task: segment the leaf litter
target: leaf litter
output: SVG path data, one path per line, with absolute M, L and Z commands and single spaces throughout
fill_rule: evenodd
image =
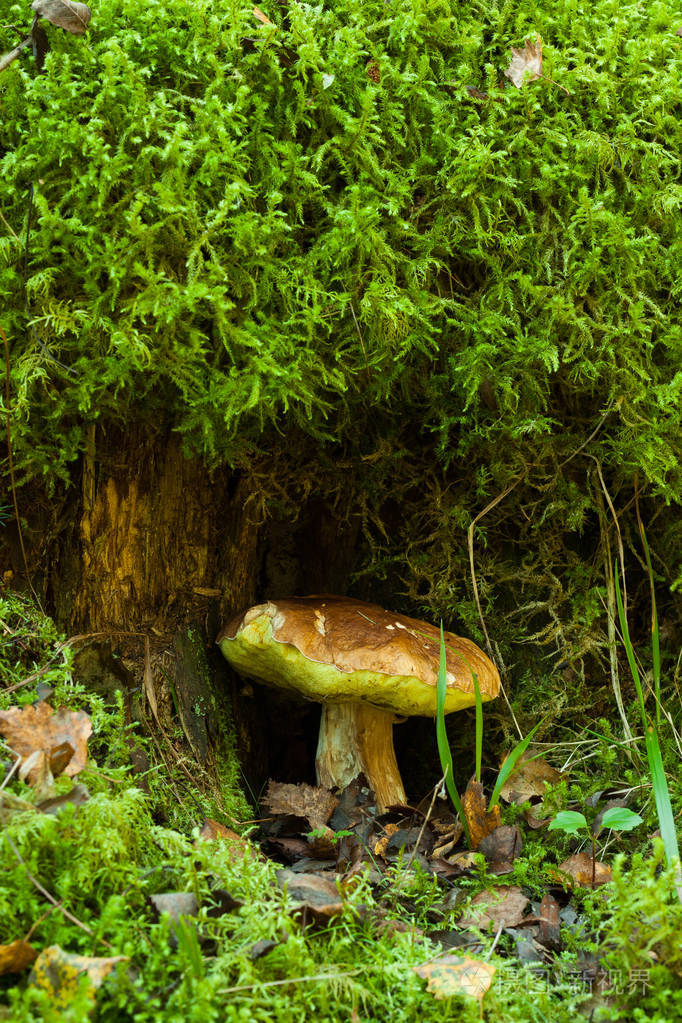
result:
M 215 820 L 205 819 L 195 843 L 221 843 L 235 863 L 248 856 L 269 857 L 280 866 L 275 877 L 302 927 L 326 927 L 352 905 L 352 912 L 371 926 L 376 937 L 409 933 L 413 942 L 428 939 L 441 945 L 442 953 L 416 969 L 436 998 L 464 995 L 482 1000 L 493 979 L 495 967 L 469 954 L 481 948 L 481 932 L 506 933 L 512 943 L 499 951 L 523 962 L 549 962 L 563 950 L 561 927 L 582 929 L 584 922 L 569 906 L 573 887 L 592 887 L 592 858 L 579 852 L 554 869 L 554 881 L 539 903 L 532 901 L 530 892 L 517 885 L 498 885 L 469 898 L 469 889 L 458 887 L 458 878 L 474 878 L 484 864 L 489 876 L 509 873 L 523 846 L 519 825 L 502 825 L 499 808 L 489 812 L 483 787 L 472 779 L 462 800 L 475 849 L 463 848 L 463 828 L 444 800 L 426 799 L 417 807 L 396 807 L 380 815 L 371 792 L 357 780 L 338 794 L 320 786 L 271 782 L 261 803 L 268 815 L 248 840 Z M 74 776 L 86 765 L 91 724 L 87 714 L 55 711 L 43 701 L 35 707 L 13 708 L 0 713 L 0 729 L 17 757 L 16 767 L 38 794 L 41 772 L 51 778 L 54 771 Z M 123 957 L 79 958 L 55 946 L 41 952 L 20 938 L 0 948 L 0 972 L 23 971 L 33 964 L 32 982 L 67 998 L 73 976 L 88 975 L 93 991 Z M 160 892 L 148 898 L 153 918 L 169 917 L 171 947 L 194 941 L 200 957 L 212 948 L 213 934 L 207 921 L 239 910 L 242 903 L 217 885 L 199 904 L 193 891 Z M 517 803 L 540 800 L 559 775 L 545 761 L 528 757 L 501 793 L 505 801 Z M 419 909 L 391 874 L 396 866 L 433 875 L 442 894 L 426 913 L 435 930 L 425 932 L 411 918 Z M 85 786 L 77 785 L 64 795 L 31 803 L 3 789 L 0 793 L 0 812 L 28 812 L 58 813 L 69 802 L 78 807 L 90 797 Z M 289 936 L 265 939 L 244 950 L 254 960 L 270 953 Z M 362 878 L 377 900 L 367 905 L 348 900 Z M 596 863 L 596 883 L 608 880 L 608 866 Z

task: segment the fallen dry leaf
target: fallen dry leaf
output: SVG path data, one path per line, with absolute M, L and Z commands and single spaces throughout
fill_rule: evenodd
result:
M 376 935 L 392 938 L 398 934 L 408 933 L 414 938 L 423 936 L 423 931 L 413 923 L 409 923 L 405 921 L 396 919 L 379 920 L 376 925 L 375 929 Z
M 262 24 L 274 27 L 274 23 L 270 20 L 258 6 L 253 6 L 252 13 Z
M 421 977 L 427 979 L 427 991 L 433 993 L 436 999 L 443 999 L 459 995 L 473 997 L 481 1002 L 492 981 L 497 968 L 490 963 L 467 956 L 448 955 L 436 959 L 431 962 L 412 968 Z
M 339 800 L 328 788 L 311 786 L 305 783 L 297 784 L 278 783 L 271 780 L 262 803 L 275 815 L 292 815 L 306 819 L 313 829 L 324 828 L 334 809 L 338 806 Z
M 50 998 L 58 1005 L 65 1006 L 78 990 L 81 975 L 87 975 L 93 990 L 101 986 L 104 980 L 117 964 L 128 960 L 127 956 L 101 957 L 88 957 L 66 952 L 57 944 L 43 950 L 35 962 L 30 977 L 30 984 L 47 992 Z
M 553 818 L 549 817 L 542 819 L 535 817 L 530 811 L 526 810 L 523 815 L 526 822 L 531 829 L 536 830 L 547 826 Z
M 445 862 L 457 871 L 462 874 L 466 873 L 480 866 L 484 863 L 484 859 L 482 855 L 472 850 L 461 850 L 445 858 Z
M 38 953 L 28 942 L 18 939 L 8 945 L 0 945 L 0 975 L 21 972 L 29 966 L 36 960 Z
M 585 852 L 581 852 L 573 855 L 563 862 L 552 872 L 564 887 L 573 887 L 571 880 L 580 887 L 593 887 L 593 860 L 591 855 Z M 612 875 L 611 866 L 599 860 L 594 865 L 594 888 L 610 881 Z
M 525 753 L 517 764 L 511 775 L 502 787 L 500 795 L 507 802 L 520 804 L 536 797 L 544 797 L 546 784 L 555 784 L 562 779 L 562 774 L 550 765 L 542 758 L 529 759 L 533 754 Z
M 388 823 L 385 827 L 383 837 L 376 842 L 374 846 L 374 855 L 383 858 L 385 858 L 387 847 L 391 837 L 399 830 L 397 824 L 393 823 Z
M 485 857 L 489 865 L 490 871 L 494 873 L 505 873 L 511 871 L 513 862 L 522 850 L 523 844 L 520 829 L 515 825 L 504 825 L 497 828 L 482 839 L 479 845 L 479 850 Z
M 36 809 L 43 813 L 50 814 L 55 814 L 64 806 L 68 804 L 72 804 L 76 807 L 81 806 L 90 799 L 90 794 L 85 785 L 77 784 L 68 792 L 63 794 L 43 801 L 36 804 Z
M 469 828 L 472 848 L 476 850 L 484 837 L 488 835 L 501 825 L 500 809 L 498 805 L 491 811 L 487 812 L 487 799 L 482 785 L 473 778 L 469 782 L 462 798 L 462 804 Z
M 90 8 L 85 4 L 71 0 L 33 0 L 31 7 L 39 17 L 43 17 L 52 24 L 76 35 L 82 35 L 86 31 L 91 15 Z
M 523 50 L 512 47 L 512 59 L 510 65 L 503 73 L 507 76 L 517 88 L 521 88 L 525 83 L 542 78 L 542 43 L 541 38 L 538 34 L 534 45 L 529 39 L 525 39 L 525 45 Z
M 544 947 L 556 951 L 560 950 L 560 926 L 561 922 L 559 904 L 548 892 L 541 901 L 537 918 L 539 926 L 537 939 Z
M 458 922 L 460 927 L 475 927 L 486 929 L 492 926 L 495 931 L 504 928 L 518 926 L 524 918 L 529 899 L 518 886 L 502 886 L 491 890 L 486 890 L 479 893 L 472 901 L 467 912 Z
M 63 744 L 69 744 L 75 751 L 63 770 L 66 775 L 73 777 L 86 767 L 88 756 L 87 743 L 92 731 L 90 717 L 84 711 L 71 711 L 61 707 L 56 711 L 47 703 L 41 702 L 37 705 L 15 706 L 0 712 L 0 733 L 4 736 L 13 752 L 23 760 L 28 759 L 34 752 L 43 750 L 50 758 L 54 752 L 57 757 Z M 40 772 L 37 764 L 28 773 L 28 781 L 33 784 Z
M 18 774 L 20 780 L 24 781 L 28 780 L 37 790 L 39 800 L 50 797 L 54 795 L 54 779 L 50 769 L 50 758 L 47 752 L 43 750 L 35 750 L 21 762 Z
M 288 940 L 288 936 L 285 931 L 285 936 L 282 940 L 278 941 L 270 939 L 262 939 L 254 943 L 247 951 L 248 959 L 254 961 L 268 954 L 276 948 L 283 944 Z
M 199 838 L 208 841 L 220 841 L 227 845 L 231 860 L 235 862 L 250 854 L 253 850 L 250 842 L 235 832 L 216 821 L 211 819 L 205 819 L 199 834 Z
M 326 922 L 332 917 L 339 915 L 343 912 L 343 901 L 335 882 L 316 874 L 306 873 L 299 873 L 286 869 L 275 872 L 280 889 L 286 887 L 289 898 L 298 904 L 296 909 L 308 913 L 319 922 Z
M 466 90 L 469 96 L 474 99 L 478 100 L 485 101 L 489 99 L 489 94 L 481 90 L 476 87 L 467 85 Z

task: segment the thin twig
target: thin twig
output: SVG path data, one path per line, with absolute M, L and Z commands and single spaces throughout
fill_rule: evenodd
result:
M 0 786 L 0 792 L 2 792 L 5 788 L 13 776 L 19 769 L 21 765 L 21 757 L 17 756 L 10 769 L 5 776 Z M 3 745 L 11 752 L 13 752 L 10 747 L 3 743 Z
M 499 926 L 494 939 L 492 945 L 485 955 L 485 961 L 489 960 L 493 953 L 497 945 L 505 925 L 503 921 Z
M 425 816 L 415 844 L 405 865 L 405 869 L 409 869 L 416 855 L 426 827 L 431 816 L 438 792 L 442 790 L 447 776 L 444 774 L 434 788 L 433 793 L 428 810 Z
M 476 576 L 474 558 L 474 530 L 476 525 L 484 516 L 501 502 L 524 478 L 525 474 L 520 476 L 502 492 L 495 497 L 488 505 L 474 517 L 469 526 L 467 534 L 470 568 L 474 595 L 488 650 L 491 660 L 495 660 L 489 636 L 482 611 Z M 522 739 L 523 733 L 517 720 L 503 684 L 501 682 L 501 690 L 519 735 Z
M 24 942 L 28 943 L 34 932 L 42 921 L 52 914 L 57 909 L 62 909 L 62 902 L 53 905 L 42 914 L 32 925 L 29 931 L 23 939 Z
M 571 94 L 569 90 L 561 84 L 550 78 L 541 73 L 538 73 L 538 77 L 559 88 L 567 95 L 570 96 Z
M 365 360 L 365 371 L 368 377 L 370 376 L 370 371 L 368 363 L 368 359 L 363 337 L 355 312 L 351 302 L 350 307 L 351 312 L 358 335 Z
M 6 227 L 18 243 L 21 245 L 21 241 L 19 237 L 4 216 L 0 210 L 0 218 Z
M 30 33 L 14 49 L 6 53 L 0 57 L 0 73 L 4 70 L 15 60 L 20 56 L 23 51 L 32 45 L 32 36 Z
M 115 951 L 112 946 L 104 939 L 100 938 L 85 924 L 67 910 L 30 872 L 27 866 L 15 844 L 5 829 L 4 835 L 11 849 L 19 863 L 24 869 L 29 880 L 40 893 L 57 909 L 69 920 L 88 934 L 94 940 L 102 944 L 110 950 Z
M 592 432 L 574 452 L 558 465 L 557 469 L 561 469 L 570 462 L 594 439 L 604 423 L 609 414 L 621 404 L 619 403 L 607 409 L 602 416 Z
M 251 991 L 271 987 L 297 983 L 304 983 L 318 981 L 332 981 L 342 977 L 354 976 L 363 972 L 366 972 L 366 968 L 362 967 L 354 970 L 332 974 L 328 973 L 281 979 L 281 980 L 235 986 L 222 989 L 218 992 L 220 995 L 244 991 Z

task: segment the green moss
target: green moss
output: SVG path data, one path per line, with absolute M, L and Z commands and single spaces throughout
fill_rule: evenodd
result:
M 236 733 L 231 709 L 226 705 L 220 717 L 220 731 L 221 739 L 217 762 L 217 771 L 219 782 L 219 791 L 218 812 L 227 816 L 233 823 L 246 822 L 253 818 L 254 812 L 243 791 L 243 774 L 238 754 Z
M 359 569 L 418 609 L 478 628 L 467 580 L 466 529 L 475 515 L 515 480 L 516 488 L 479 523 L 475 538 L 482 605 L 510 645 L 528 638 L 576 658 L 598 655 L 603 643 L 598 461 L 626 534 L 636 528 L 631 502 L 636 477 L 661 572 L 671 584 L 682 572 L 681 364 L 682 360 L 679 84 L 682 60 L 675 0 L 557 4 L 553 1 L 446 3 L 429 0 L 374 0 L 264 6 L 276 29 L 258 23 L 248 2 L 219 11 L 207 0 L 103 1 L 84 40 L 49 28 L 51 51 L 39 76 L 29 54 L 3 72 L 0 127 L 0 294 L 12 350 L 13 435 L 20 475 L 41 483 L 69 477 L 90 425 L 175 429 L 212 466 L 234 465 L 254 475 L 255 503 L 296 509 L 312 490 L 363 521 L 369 545 Z M 538 33 L 544 42 L 545 71 L 571 93 L 539 80 L 516 90 L 503 76 L 513 47 Z M 29 183 L 35 192 L 26 289 L 22 272 Z M 46 358 L 26 323 L 25 289 L 34 331 L 71 373 Z M 8 23 L 27 21 L 17 2 L 6 8 Z

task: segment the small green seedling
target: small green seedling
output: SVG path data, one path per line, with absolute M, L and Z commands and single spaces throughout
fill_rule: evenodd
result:
M 550 822 L 548 830 L 559 830 L 571 835 L 581 834 L 589 838 L 592 848 L 592 885 L 595 881 L 596 861 L 596 849 L 597 839 L 605 827 L 613 831 L 630 831 L 644 822 L 640 815 L 626 808 L 620 807 L 612 807 L 604 812 L 598 825 L 590 828 L 584 815 L 576 811 L 562 811 Z
M 334 832 L 327 827 L 318 827 L 305 834 L 306 838 L 312 840 L 319 838 L 327 838 L 334 844 L 345 837 L 350 837 L 355 835 L 355 831 L 344 829 Z
M 445 715 L 444 711 L 447 685 L 446 668 L 446 651 L 442 620 L 440 626 L 440 663 L 437 684 L 437 702 L 436 725 L 437 746 L 446 787 L 463 828 L 467 842 L 471 848 L 471 842 L 467 819 L 453 779 L 453 763 L 445 726 Z M 543 717 L 531 730 L 511 751 L 501 766 L 488 806 L 488 812 L 492 811 L 497 804 L 504 784 L 521 760 L 536 732 L 545 719 Z M 482 741 L 483 737 L 483 720 L 482 699 L 476 673 L 470 668 L 475 692 L 476 729 L 475 736 L 475 776 L 477 781 L 481 782 Z

